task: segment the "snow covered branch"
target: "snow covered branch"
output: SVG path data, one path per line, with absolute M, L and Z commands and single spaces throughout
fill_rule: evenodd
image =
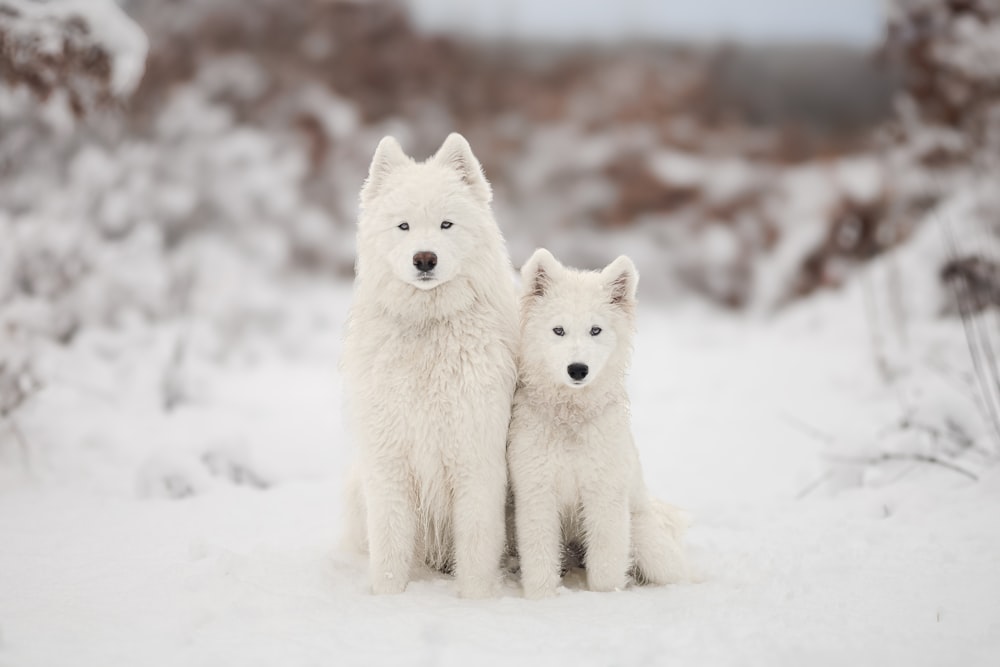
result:
M 76 116 L 84 115 L 88 110 L 104 106 L 128 96 L 136 87 L 143 74 L 148 44 L 145 34 L 112 0 L 0 0 L 0 79 L 12 86 L 24 85 L 41 99 L 48 99 L 55 91 L 64 91 Z

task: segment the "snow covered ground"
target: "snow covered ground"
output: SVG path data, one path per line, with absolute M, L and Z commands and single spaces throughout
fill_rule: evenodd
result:
M 587 593 L 573 574 L 556 599 L 530 603 L 510 581 L 500 600 L 460 601 L 447 577 L 424 572 L 397 598 L 369 595 L 364 559 L 337 550 L 342 479 L 352 452 L 341 423 L 337 357 L 350 288 L 340 285 L 289 287 L 284 318 L 263 333 L 234 343 L 189 326 L 125 326 L 112 334 L 87 329 L 69 347 L 40 350 L 50 384 L 19 413 L 0 451 L 0 666 L 429 664 L 433 665 L 870 664 L 994 664 L 1000 652 L 1000 536 L 994 507 L 1000 498 L 1000 470 L 983 464 L 977 482 L 937 465 L 908 462 L 873 467 L 831 462 L 830 455 L 869 441 L 900 416 L 896 396 L 875 371 L 859 282 L 840 294 L 818 296 L 772 321 L 725 315 L 694 305 L 642 305 L 632 384 L 634 426 L 649 484 L 658 495 L 689 510 L 696 519 L 688 538 L 698 582 L 604 594 Z M 921 335 L 962 348 L 958 323 L 927 323 Z

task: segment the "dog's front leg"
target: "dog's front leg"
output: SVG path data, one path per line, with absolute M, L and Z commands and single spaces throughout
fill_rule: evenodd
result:
M 624 589 L 626 584 L 630 546 L 630 519 L 626 491 L 613 487 L 590 490 L 582 494 L 586 550 L 585 560 L 588 585 L 591 591 L 611 591 Z
M 373 594 L 390 594 L 404 592 L 409 579 L 411 563 L 415 546 L 416 516 L 412 501 L 408 474 L 401 464 L 380 462 L 376 470 L 369 470 L 365 484 L 371 583 Z
M 453 497 L 455 561 L 455 573 L 459 596 L 467 598 L 482 598 L 496 595 L 499 587 L 500 575 L 499 565 L 504 551 L 506 523 L 505 515 L 507 486 L 506 467 L 502 448 L 499 456 L 484 457 L 465 467 L 454 479 L 455 492 Z

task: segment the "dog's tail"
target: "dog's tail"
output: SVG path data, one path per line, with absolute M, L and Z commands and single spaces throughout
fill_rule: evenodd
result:
M 638 582 L 661 585 L 691 580 L 691 576 L 683 546 L 683 537 L 691 521 L 690 515 L 685 511 L 654 498 L 644 510 L 632 515 L 632 535 L 635 569 L 635 577 Z
M 366 505 L 360 475 L 357 466 L 353 466 L 347 480 L 344 491 L 344 511 L 342 516 L 343 526 L 341 548 L 346 551 L 368 553 Z

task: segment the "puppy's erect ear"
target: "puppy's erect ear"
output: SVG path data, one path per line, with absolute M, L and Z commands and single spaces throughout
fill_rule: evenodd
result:
M 369 170 L 368 176 L 362 187 L 360 195 L 361 203 L 363 207 L 380 194 L 386 179 L 395 169 L 407 164 L 412 163 L 412 159 L 405 154 L 398 141 L 393 136 L 386 136 L 379 143 L 375 151 Z
M 543 248 L 538 248 L 521 269 L 523 295 L 528 298 L 545 296 L 555 275 L 562 270 L 562 266 L 549 251 Z
M 602 279 L 612 304 L 630 308 L 634 306 L 638 280 L 638 273 L 632 261 L 626 256 L 622 255 L 616 259 L 601 272 Z
M 432 159 L 442 165 L 453 169 L 458 172 L 463 182 L 468 185 L 474 194 L 486 204 L 492 199 L 492 190 L 483 173 L 482 168 L 478 160 L 474 155 L 468 142 L 461 134 L 451 132 Z

